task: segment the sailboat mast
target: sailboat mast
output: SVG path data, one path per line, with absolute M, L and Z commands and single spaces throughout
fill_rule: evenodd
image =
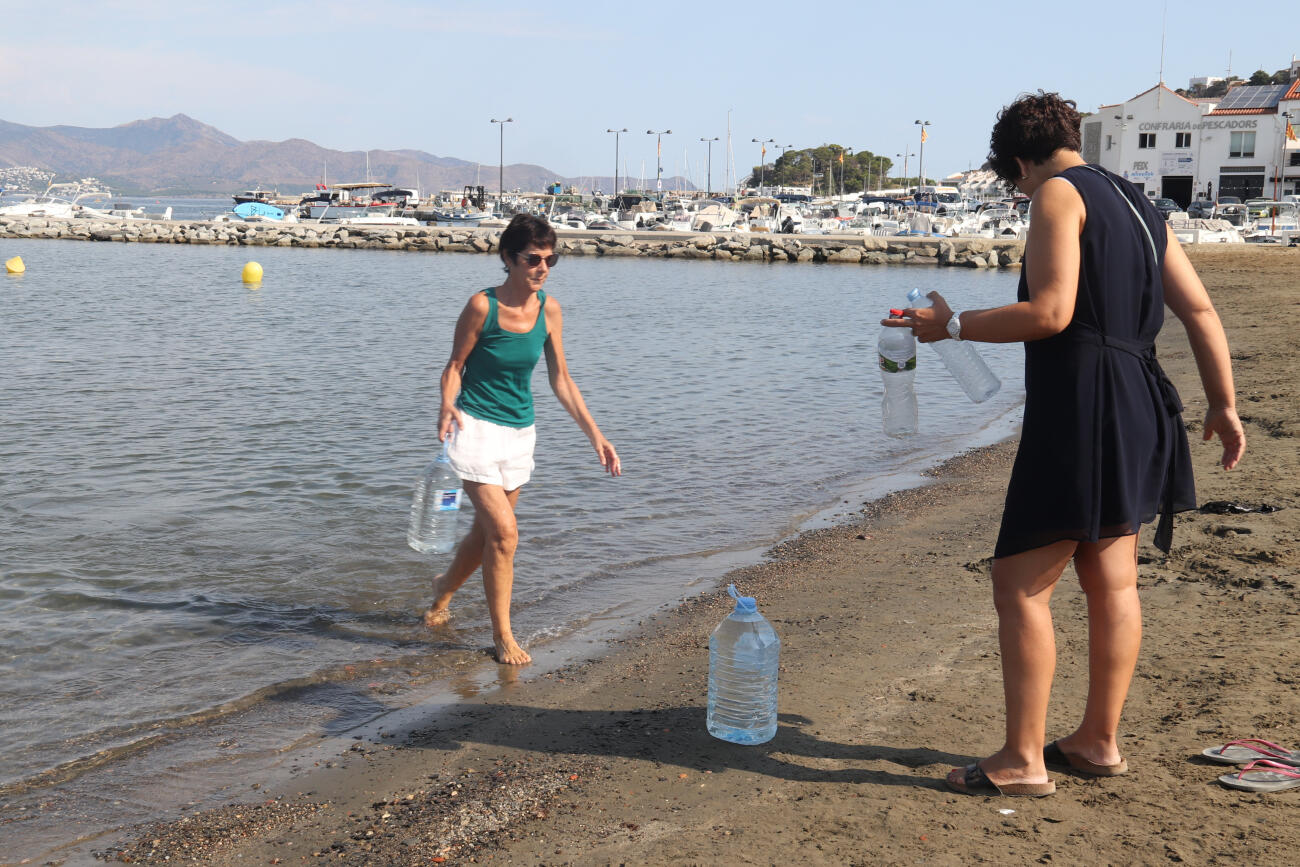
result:
M 726 156 L 726 163 L 724 187 L 730 194 L 734 193 L 731 184 L 733 176 L 732 149 L 732 137 L 731 118 L 732 110 L 729 109 L 727 115 L 727 133 Z

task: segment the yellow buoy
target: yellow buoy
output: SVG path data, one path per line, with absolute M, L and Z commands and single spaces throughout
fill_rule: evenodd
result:
M 7 273 L 14 274 L 20 274 L 26 272 L 25 264 L 20 256 L 15 256 L 5 262 L 5 266 Z
M 263 268 L 258 262 L 250 261 L 243 266 L 242 273 L 242 281 L 246 284 L 256 284 L 262 282 L 263 272 Z

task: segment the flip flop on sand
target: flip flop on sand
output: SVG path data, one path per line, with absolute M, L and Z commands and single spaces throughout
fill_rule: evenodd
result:
M 1085 775 L 1097 777 L 1112 777 L 1124 774 L 1129 770 L 1126 760 L 1122 757 L 1118 763 L 1111 765 L 1106 765 L 1094 763 L 1081 756 L 1067 752 L 1060 747 L 1059 742 L 1055 741 L 1046 745 L 1043 750 L 1044 761 L 1048 765 L 1069 769 Z
M 945 781 L 949 788 L 961 793 L 972 795 L 1035 797 L 1041 797 L 1053 794 L 1056 790 L 1055 783 L 1050 780 L 1045 783 L 1009 783 L 1000 785 L 993 783 L 977 762 L 965 767 L 961 779 L 953 780 L 951 774 Z
M 1254 792 L 1269 793 L 1300 787 L 1300 770 L 1293 766 L 1269 760 L 1258 760 L 1247 763 L 1237 774 L 1226 774 L 1219 777 L 1219 782 L 1226 786 Z
M 1250 738 L 1231 741 L 1220 746 L 1208 748 L 1203 751 L 1203 756 L 1217 762 L 1229 764 L 1244 764 L 1257 760 L 1270 760 L 1292 766 L 1300 766 L 1300 751 L 1293 750 L 1265 740 Z

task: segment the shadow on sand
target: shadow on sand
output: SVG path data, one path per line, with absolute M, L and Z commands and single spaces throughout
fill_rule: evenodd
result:
M 780 713 L 777 735 L 766 744 L 742 746 L 717 739 L 707 733 L 704 708 L 689 706 L 644 710 L 579 710 L 495 704 L 474 709 L 442 726 L 412 730 L 410 743 L 413 748 L 455 751 L 472 744 L 559 755 L 627 758 L 699 772 L 724 773 L 731 770 L 752 772 L 790 781 L 864 783 L 944 789 L 943 776 L 921 777 L 888 768 L 889 764 L 911 770 L 936 765 L 955 767 L 975 761 L 974 757 L 928 749 L 869 744 L 845 744 L 820 738 L 807 717 Z

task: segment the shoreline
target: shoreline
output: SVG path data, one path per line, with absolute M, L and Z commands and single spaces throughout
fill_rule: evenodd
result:
M 1300 705 L 1292 674 L 1300 660 L 1294 637 L 1300 611 L 1299 497 L 1288 481 L 1297 471 L 1295 360 L 1287 335 L 1296 312 L 1300 254 L 1282 249 L 1256 256 L 1220 248 L 1192 254 L 1228 327 L 1249 448 L 1243 467 L 1229 475 L 1212 469 L 1217 449 L 1192 436 L 1200 501 L 1271 502 L 1281 512 L 1222 515 L 1193 512 L 1179 517 L 1169 558 L 1151 549 L 1148 529 L 1138 550 L 1147 633 L 1121 736 L 1134 773 L 1114 780 L 1088 780 L 1057 773 L 1058 795 L 1038 801 L 994 800 L 951 794 L 941 784 L 946 768 L 986 755 L 1000 740 L 1001 690 L 986 574 L 1014 442 L 990 446 L 954 458 L 935 471 L 938 483 L 873 500 L 847 523 L 806 532 L 773 548 L 765 562 L 728 574 L 758 601 L 782 638 L 781 729 L 770 744 L 745 749 L 713 740 L 702 729 L 708 634 L 729 608 L 720 593 L 702 594 L 648 620 L 600 657 L 513 684 L 464 702 L 445 721 L 356 742 L 333 768 L 310 771 L 284 787 L 176 821 L 101 837 L 91 848 L 139 863 L 296 863 L 320 853 L 339 863 L 446 863 L 767 862 L 792 855 L 815 862 L 913 863 L 923 859 L 955 864 L 974 849 L 995 859 L 1127 862 L 1235 858 L 1258 864 L 1289 863 L 1300 832 L 1290 818 L 1296 792 L 1254 797 L 1212 783 L 1224 769 L 1196 758 L 1201 748 L 1235 737 L 1262 737 L 1297 746 Z M 1068 571 L 1055 602 L 1060 650 L 1051 724 L 1064 726 L 1081 708 L 1085 631 L 1080 596 Z M 1161 358 L 1183 396 L 1189 430 L 1197 433 L 1204 404 L 1180 326 L 1171 319 L 1161 337 Z

